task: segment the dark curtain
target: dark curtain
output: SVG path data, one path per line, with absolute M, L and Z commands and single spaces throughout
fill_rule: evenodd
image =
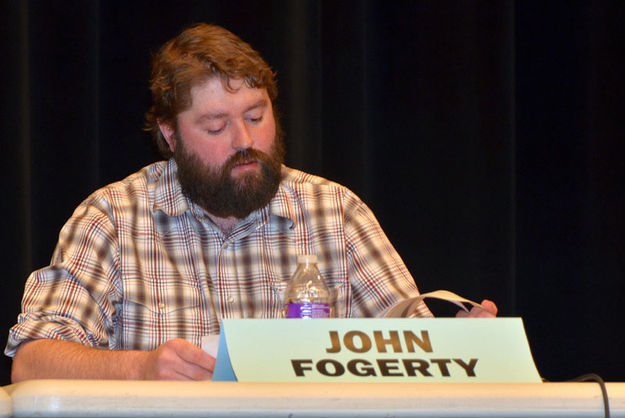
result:
M 539 372 L 547 379 L 562 380 L 593 371 L 610 380 L 625 380 L 625 364 L 618 360 L 625 346 L 623 339 L 625 283 L 625 151 L 622 109 L 625 6 L 617 2 L 409 1 L 153 1 L 25 0 L 0 3 L 2 156 L 2 258 L 3 272 L 0 343 L 4 348 L 8 329 L 14 323 L 26 276 L 49 262 L 60 228 L 80 201 L 97 188 L 121 178 L 158 159 L 141 127 L 150 101 L 148 86 L 150 53 L 190 23 L 202 21 L 224 25 L 257 48 L 277 72 L 280 89 L 278 103 L 287 137 L 287 164 L 346 184 L 369 204 L 423 291 L 450 289 L 472 299 L 491 298 L 498 303 L 502 315 L 523 317 Z M 10 360 L 4 359 L 0 384 L 9 383 Z M 432 302 L 432 309 L 439 315 L 451 315 L 450 307 Z

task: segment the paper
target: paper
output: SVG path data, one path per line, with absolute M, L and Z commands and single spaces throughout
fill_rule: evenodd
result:
M 452 292 L 444 290 L 431 291 L 433 292 L 424 293 L 418 296 L 400 300 L 377 316 L 385 318 L 397 318 L 408 317 L 415 312 L 416 306 L 422 301 L 427 298 L 432 298 L 444 300 L 452 303 L 458 306 L 462 309 L 468 312 L 468 310 L 463 303 L 469 304 L 473 306 L 481 306 L 480 304 L 462 297 Z
M 208 335 L 202 337 L 201 342 L 201 349 L 215 358 L 217 359 L 220 336 L 218 335 Z

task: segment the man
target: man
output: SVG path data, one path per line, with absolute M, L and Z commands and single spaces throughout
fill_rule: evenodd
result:
M 370 211 L 351 191 L 335 183 L 283 166 L 284 143 L 273 105 L 277 92 L 273 73 L 257 52 L 233 34 L 220 27 L 202 24 L 189 28 L 163 46 L 154 58 L 151 85 L 154 103 L 147 116 L 148 126 L 166 161 L 155 163 L 123 180 L 96 191 L 81 204 L 63 228 L 50 266 L 34 272 L 28 279 L 18 323 L 11 329 L 6 353 L 14 357 L 12 381 L 36 378 L 211 379 L 215 359 L 198 348 L 202 335 L 218 334 L 221 318 L 273 318 L 282 316 L 282 292 L 295 267 L 297 254 L 317 254 L 322 275 L 336 295 L 335 312 L 338 317 L 375 316 L 396 300 L 419 293 L 413 280 Z M 486 301 L 471 316 L 491 316 L 497 313 L 493 303 Z M 414 316 L 432 316 L 425 304 L 420 304 Z

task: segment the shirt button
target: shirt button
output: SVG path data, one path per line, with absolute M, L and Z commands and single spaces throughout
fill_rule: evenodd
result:
M 228 242 L 225 242 L 222 246 L 223 249 L 227 249 L 229 246 Z
M 166 304 L 161 302 L 161 303 L 158 304 L 158 307 L 159 311 L 164 311 L 166 307 Z
M 228 300 L 228 303 L 232 303 L 234 302 L 234 298 L 231 296 L 229 296 L 227 300 Z

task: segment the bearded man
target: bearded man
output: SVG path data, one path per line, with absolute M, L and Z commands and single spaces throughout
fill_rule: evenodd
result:
M 283 306 L 282 293 L 300 254 L 317 254 L 321 273 L 335 296 L 333 311 L 337 317 L 373 317 L 398 300 L 419 294 L 414 281 L 367 206 L 346 187 L 284 166 L 283 136 L 274 107 L 277 91 L 274 74 L 255 49 L 222 27 L 202 24 L 189 28 L 163 46 L 154 57 L 151 84 L 153 105 L 147 115 L 147 125 L 165 161 L 157 162 L 122 180 L 96 191 L 79 206 L 63 228 L 50 266 L 33 272 L 27 282 L 19 321 L 10 331 L 6 354 L 14 357 L 12 376 L 14 382 L 35 378 L 165 379 L 198 380 L 211 378 L 216 359 L 199 349 L 201 336 L 220 333 L 220 321 L 225 318 L 280 318 Z M 493 316 L 497 310 L 491 301 L 472 311 L 472 316 Z M 419 305 L 413 316 L 432 316 L 425 304 Z

